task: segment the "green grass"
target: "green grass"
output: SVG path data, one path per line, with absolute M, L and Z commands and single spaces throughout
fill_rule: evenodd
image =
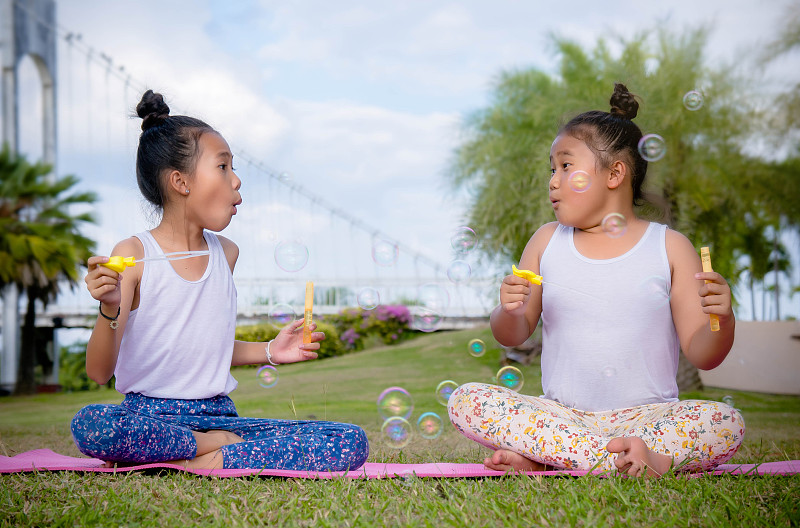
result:
M 40 472 L 0 476 L 0 526 L 84 525 L 177 526 L 197 524 L 228 525 L 370 526 L 375 525 L 455 526 L 555 525 L 686 526 L 768 525 L 793 526 L 800 524 L 800 477 L 667 477 L 657 480 L 610 478 L 540 478 L 511 476 L 487 479 L 457 479 L 408 478 L 376 481 L 255 478 L 220 479 L 163 471 L 117 475 Z M 444 435 L 433 441 L 416 436 L 401 452 L 382 444 L 375 398 L 388 386 L 401 385 L 415 397 L 414 420 L 425 411 L 435 411 L 446 421 L 445 409 L 435 399 L 434 389 L 441 380 L 489 382 L 499 366 L 499 352 L 487 329 L 430 334 L 392 347 L 381 347 L 346 356 L 280 368 L 280 382 L 272 389 L 263 389 L 257 384 L 254 368 L 233 371 L 241 385 L 232 395 L 242 416 L 336 420 L 359 424 L 367 431 L 371 445 L 370 462 L 479 462 L 488 451 L 460 436 L 448 424 Z M 118 403 L 122 396 L 111 390 L 0 399 L 0 453 L 10 455 L 40 447 L 79 457 L 69 434 L 69 420 L 85 404 L 97 402 Z M 717 399 L 729 394 L 747 421 L 747 438 L 733 462 L 762 462 L 800 458 L 800 398 L 709 389 L 682 397 Z M 539 366 L 521 367 L 526 378 L 522 393 L 541 394 Z M 485 357 L 473 358 L 467 352 L 467 342 L 477 336 L 489 345 Z

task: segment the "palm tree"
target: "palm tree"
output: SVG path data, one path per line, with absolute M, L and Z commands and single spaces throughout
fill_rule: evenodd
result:
M 772 244 L 766 236 L 767 221 L 762 217 L 746 213 L 744 222 L 740 230 L 742 251 L 747 259 L 747 265 L 740 270 L 742 274 L 746 273 L 747 277 L 751 303 L 751 315 L 753 320 L 757 320 L 756 301 L 756 286 L 763 284 L 766 275 L 770 270 L 770 264 L 769 257 L 772 250 Z
M 13 154 L 5 145 L 0 154 L 0 289 L 12 283 L 27 294 L 27 307 L 22 330 L 22 339 L 16 393 L 26 393 L 35 391 L 34 371 L 36 364 L 35 318 L 37 300 L 45 306 L 58 295 L 61 281 L 66 280 L 72 288 L 78 283 L 80 266 L 90 256 L 94 248 L 94 242 L 80 234 L 79 228 L 82 224 L 95 222 L 93 216 L 88 211 L 73 215 L 70 210 L 73 206 L 84 207 L 96 202 L 96 194 L 89 192 L 67 194 L 79 181 L 71 174 L 56 181 L 50 181 L 51 166 L 41 163 L 31 164 L 22 156 Z
M 773 274 L 774 278 L 774 283 L 765 289 L 774 293 L 775 320 L 780 320 L 780 296 L 781 292 L 780 283 L 780 275 L 782 274 L 789 279 L 791 278 L 792 263 L 788 252 L 786 248 L 779 240 L 779 236 L 780 230 L 774 226 L 772 234 L 772 248 L 770 258 L 770 270 Z

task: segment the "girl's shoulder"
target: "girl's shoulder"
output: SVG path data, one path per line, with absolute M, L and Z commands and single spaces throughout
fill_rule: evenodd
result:
M 136 236 L 132 236 L 117 243 L 112 250 L 112 255 L 116 255 L 125 257 L 129 257 L 133 256 L 137 259 L 144 257 L 144 247 L 141 241 Z
M 685 268 L 695 268 L 700 261 L 698 252 L 688 238 L 681 233 L 667 227 L 665 235 L 665 247 L 671 270 L 674 272 L 676 268 L 680 269 Z
M 109 256 L 133 257 L 138 260 L 145 257 L 144 247 L 140 239 L 134 236 L 132 236 L 117 243 Z M 133 277 L 135 281 L 123 281 L 125 289 L 130 285 L 135 287 L 141 281 L 143 266 L 133 266 L 125 269 L 121 274 L 125 277 Z
M 239 249 L 237 245 L 231 240 L 221 235 L 217 234 L 214 236 L 216 236 L 222 248 L 231 270 L 233 272 L 236 263 L 238 259 L 239 253 Z
M 672 256 L 679 256 L 688 252 L 695 255 L 697 253 L 694 247 L 687 237 L 680 232 L 667 227 L 665 231 L 665 243 L 668 256 L 672 259 Z
M 559 225 L 560 222 L 554 221 L 543 225 L 533 234 L 528 244 L 528 245 L 538 249 L 540 253 L 546 248 Z
M 539 238 L 544 239 L 546 237 L 547 243 L 559 225 L 559 221 L 553 221 L 542 225 L 534 234 L 531 238 Z
M 538 273 L 541 257 L 559 225 L 558 221 L 554 221 L 543 225 L 531 236 L 523 252 L 520 262 L 524 269 L 528 269 Z

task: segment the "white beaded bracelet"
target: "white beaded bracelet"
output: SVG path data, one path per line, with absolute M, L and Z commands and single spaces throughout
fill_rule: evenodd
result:
M 273 362 L 270 350 L 270 347 L 272 340 L 268 342 L 265 348 L 266 354 L 266 358 L 270 365 L 277 366 L 278 366 L 278 364 L 274 362 Z

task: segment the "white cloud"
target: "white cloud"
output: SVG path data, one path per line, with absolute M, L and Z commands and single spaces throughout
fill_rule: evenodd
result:
M 281 101 L 280 109 L 292 125 L 289 134 L 290 149 L 284 153 L 285 158 L 295 161 L 300 169 L 305 173 L 314 167 L 325 167 L 325 172 L 336 171 L 338 184 L 362 183 L 369 186 L 393 180 L 411 183 L 430 178 L 440 169 L 443 161 L 442 154 L 452 148 L 455 126 L 459 117 L 453 114 L 435 113 L 428 115 L 416 115 L 348 102 L 287 101 Z

